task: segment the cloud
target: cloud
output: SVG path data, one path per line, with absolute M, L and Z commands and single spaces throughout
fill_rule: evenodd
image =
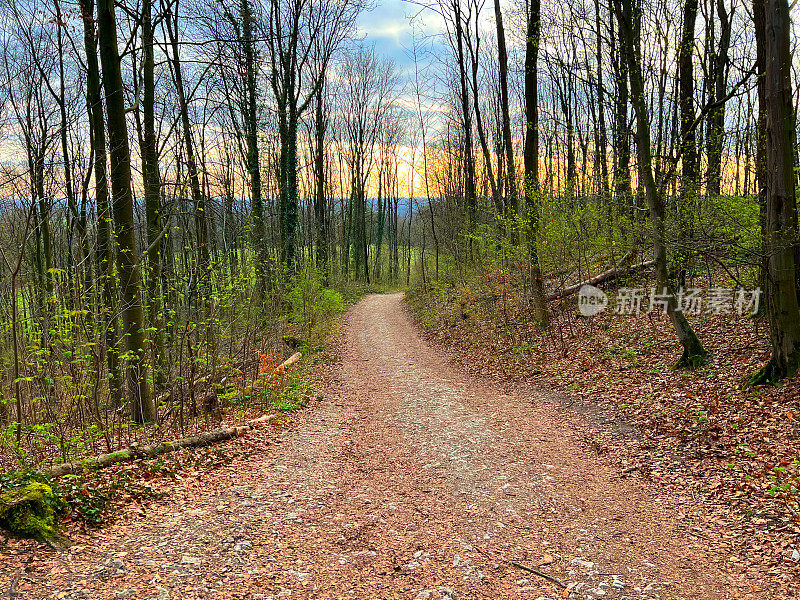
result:
M 375 5 L 373 9 L 362 13 L 358 19 L 357 30 L 360 35 L 376 43 L 380 42 L 387 47 L 393 46 L 400 51 L 409 47 L 413 42 L 413 36 L 435 36 L 443 31 L 443 25 L 440 16 L 431 11 L 405 0 L 380 0 Z
M 412 32 L 412 28 L 408 18 L 404 21 L 398 19 L 394 20 L 384 20 L 380 22 L 359 23 L 357 33 L 369 39 L 375 40 L 384 39 L 393 40 L 396 45 L 400 46 L 403 40 L 410 39 Z
M 405 0 L 378 0 L 372 10 L 363 12 L 359 17 L 356 27 L 358 35 L 367 43 L 373 45 L 379 54 L 391 59 L 401 74 L 406 76 L 413 71 L 413 60 L 411 53 L 416 37 L 417 45 L 430 47 L 441 42 L 438 37 L 443 31 L 443 24 L 440 16 L 432 11 Z
M 392 60 L 400 78 L 401 88 L 398 104 L 412 115 L 418 110 L 416 98 L 411 87 L 415 74 L 413 51 L 416 42 L 421 82 L 428 93 L 432 92 L 436 78 L 431 70 L 438 68 L 438 57 L 445 54 L 444 46 L 446 42 L 441 35 L 445 31 L 444 24 L 440 15 L 415 3 L 404 0 L 376 0 L 373 10 L 362 12 L 356 24 L 357 37 L 363 39 L 364 43 L 374 46 L 376 53 Z M 426 97 L 423 101 L 423 110 L 430 125 L 435 124 L 447 108 L 434 99 Z

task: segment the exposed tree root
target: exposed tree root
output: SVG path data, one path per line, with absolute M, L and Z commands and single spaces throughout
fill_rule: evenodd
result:
M 746 379 L 745 384 L 746 388 L 762 385 L 778 385 L 781 381 L 794 375 L 798 369 L 796 364 L 792 369 L 790 365 L 782 364 L 772 358 L 766 364 L 751 375 Z
M 693 370 L 698 368 L 704 364 L 707 360 L 709 355 L 708 351 L 701 347 L 698 349 L 693 349 L 691 352 L 685 349 L 679 360 L 673 365 L 672 370 Z

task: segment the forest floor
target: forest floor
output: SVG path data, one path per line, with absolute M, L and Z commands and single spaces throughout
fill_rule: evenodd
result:
M 691 486 L 668 488 L 624 466 L 626 447 L 613 441 L 638 435 L 631 427 L 570 408 L 565 395 L 540 387 L 506 386 L 467 374 L 418 334 L 398 294 L 368 296 L 346 313 L 338 360 L 326 373 L 316 401 L 295 416 L 291 426 L 255 431 L 228 444 L 242 451 L 230 463 L 212 470 L 183 473 L 162 500 L 131 508 L 105 529 L 72 533 L 73 546 L 56 553 L 32 542 L 0 539 L 0 598 L 106 598 L 179 599 L 210 598 L 401 598 L 433 600 L 443 598 L 630 598 L 673 599 L 782 598 L 794 593 L 791 587 L 736 567 L 739 561 L 737 532 L 726 527 Z

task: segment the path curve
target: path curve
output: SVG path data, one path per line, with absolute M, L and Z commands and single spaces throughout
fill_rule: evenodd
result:
M 508 394 L 493 384 L 466 376 L 417 334 L 402 303 L 402 294 L 367 296 L 346 314 L 342 358 L 314 405 L 276 439 L 256 439 L 253 455 L 195 480 L 181 481 L 167 501 L 153 506 L 150 513 L 79 540 L 77 547 L 54 558 L 42 559 L 16 584 L 26 598 L 230 598 L 411 599 L 600 598 L 716 600 L 747 597 L 753 587 L 728 574 L 703 537 L 691 534 L 677 516 L 681 508 L 659 488 L 619 472 L 587 443 L 580 416 L 567 415 L 545 390 Z M 568 587 L 512 566 L 511 562 L 528 566 Z

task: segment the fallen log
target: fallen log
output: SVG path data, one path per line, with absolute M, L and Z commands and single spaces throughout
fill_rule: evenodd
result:
M 56 478 L 71 474 L 81 473 L 85 470 L 96 470 L 116 464 L 142 458 L 153 458 L 163 454 L 186 448 L 202 447 L 228 440 L 248 432 L 263 424 L 273 422 L 281 417 L 276 414 L 269 414 L 250 421 L 242 426 L 225 427 L 172 441 L 145 446 L 132 445 L 124 449 L 92 458 L 55 465 L 41 470 L 41 472 L 51 477 Z
M 260 425 L 271 422 L 278 419 L 280 415 L 268 414 L 252 420 L 241 426 L 226 427 L 173 441 L 146 446 L 132 445 L 127 448 L 92 458 L 55 465 L 41 470 L 42 473 L 55 478 L 70 474 L 79 473 L 87 469 L 92 470 L 101 469 L 122 462 L 143 458 L 153 458 L 162 454 L 175 451 L 184 448 L 202 447 L 228 440 L 256 428 Z M 284 373 L 288 367 L 299 361 L 303 353 L 297 352 L 276 368 L 277 372 Z M 208 381 L 208 376 L 198 380 L 195 384 Z
M 575 294 L 585 285 L 597 286 L 601 284 L 615 279 L 622 274 L 634 272 L 646 269 L 655 266 L 655 259 L 630 266 L 611 268 L 589 279 L 576 284 L 551 293 L 547 295 L 547 300 L 549 301 L 567 297 Z
M 294 354 L 276 368 L 276 371 L 280 373 L 284 373 L 288 367 L 299 361 L 302 356 L 301 352 L 295 352 Z

